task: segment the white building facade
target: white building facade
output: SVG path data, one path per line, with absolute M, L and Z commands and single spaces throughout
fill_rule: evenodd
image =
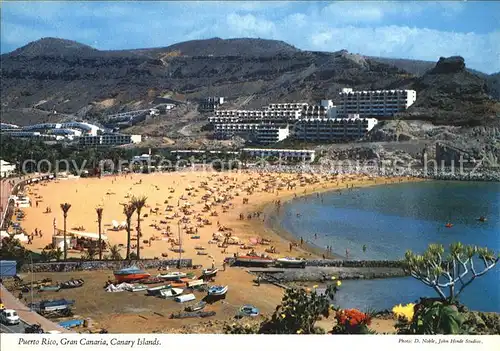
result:
M 305 119 L 300 121 L 295 125 L 294 138 L 297 140 L 308 142 L 345 142 L 360 139 L 378 123 L 377 119 L 371 118 L 363 118 L 355 117 L 353 118 L 341 118 L 331 119 L 327 118 L 317 119 Z
M 344 117 L 349 114 L 358 114 L 362 117 L 388 117 L 392 116 L 396 113 L 404 111 L 416 101 L 416 90 L 388 90 L 366 91 L 354 91 L 350 88 L 345 88 L 339 93 L 341 104 L 341 113 Z
M 275 157 L 279 159 L 286 160 L 303 161 L 310 162 L 314 161 L 315 157 L 315 150 L 305 150 L 283 149 L 271 149 L 249 148 L 243 148 L 240 152 L 250 157 L 257 158 L 262 158 Z
M 0 160 L 0 177 L 3 178 L 9 177 L 11 175 L 15 172 L 16 166 L 17 165 L 11 164 L 3 160 Z
M 112 146 L 141 143 L 142 139 L 141 135 L 136 135 L 114 134 L 101 134 L 103 135 L 91 136 L 83 136 L 79 138 L 79 144 L 84 147 L 91 146 Z

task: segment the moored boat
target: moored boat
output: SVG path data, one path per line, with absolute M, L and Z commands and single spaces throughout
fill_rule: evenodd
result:
M 248 256 L 237 256 L 235 262 L 236 264 L 249 265 L 253 265 L 266 266 L 271 264 L 274 263 L 274 259 L 266 257 L 256 256 L 250 256 L 246 255 Z
M 61 288 L 66 289 L 75 288 L 83 286 L 84 282 L 84 280 L 82 279 L 77 279 L 75 280 L 71 280 L 61 283 L 60 286 Z
M 116 271 L 113 272 L 116 279 L 119 283 L 124 282 L 128 282 L 138 280 L 145 279 L 150 277 L 150 274 L 139 268 L 135 266 L 131 266 L 131 267 L 126 268 Z
M 47 291 L 56 292 L 60 290 L 61 288 L 62 287 L 58 285 L 56 286 L 40 286 L 39 289 L 40 292 Z
M 225 296 L 228 290 L 228 286 L 219 286 L 215 285 L 217 286 L 211 286 L 208 290 L 208 295 L 213 296 Z
M 204 269 L 202 272 L 202 277 L 205 278 L 210 278 L 215 277 L 218 271 L 217 267 L 212 269 Z
M 179 288 L 166 288 L 168 289 L 163 289 L 160 291 L 160 295 L 165 298 L 174 297 L 181 295 L 183 293 L 183 289 Z
M 194 294 L 183 294 L 185 295 L 181 295 L 174 298 L 174 301 L 182 303 L 195 300 L 196 298 Z
M 188 275 L 186 273 L 180 272 L 167 272 L 169 273 L 162 274 L 158 274 L 157 277 L 168 280 L 177 280 L 183 278 L 184 278 Z
M 135 285 L 131 287 L 126 288 L 127 291 L 134 292 L 138 292 L 143 291 L 148 289 L 148 286 L 146 285 L 138 284 L 140 285 Z
M 167 285 L 163 285 L 150 288 L 147 289 L 147 295 L 156 296 L 160 295 L 162 290 L 168 289 L 172 288 L 170 284 L 165 284 Z
M 285 258 L 280 258 L 276 259 L 277 266 L 278 265 L 284 267 L 292 266 L 295 267 L 305 267 L 305 259 L 299 258 L 287 257 L 283 257 Z
M 247 316 L 254 317 L 259 315 L 259 309 L 252 305 L 245 305 L 241 307 L 239 311 L 239 316 Z
M 196 304 L 188 306 L 185 309 L 185 311 L 190 312 L 200 311 L 200 310 L 204 309 L 207 304 L 207 303 L 203 301 L 200 301 L 196 303 Z

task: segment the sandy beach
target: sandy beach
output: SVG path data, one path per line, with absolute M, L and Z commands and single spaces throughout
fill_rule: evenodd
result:
M 141 213 L 141 258 L 178 258 L 179 254 L 170 250 L 178 247 L 178 226 L 181 230 L 183 257 L 192 259 L 193 263 L 208 267 L 214 264 L 221 269 L 224 258 L 237 254 L 245 254 L 253 249 L 258 254 L 265 254 L 273 257 L 296 256 L 309 257 L 322 254 L 318 249 L 302 245 L 295 239 L 296 244 L 290 253 L 290 236 L 266 226 L 266 213 L 264 209 L 291 198 L 330 190 L 374 185 L 410 180 L 399 178 L 370 178 L 366 176 L 243 172 L 226 173 L 206 172 L 177 172 L 171 173 L 135 174 L 97 178 L 63 179 L 28 186 L 25 191 L 32 200 L 32 207 L 23 210 L 26 214 L 23 226 L 28 234 L 42 230 L 42 237 L 36 235 L 31 244 L 25 245 L 31 250 L 39 252 L 52 241 L 54 219 L 58 230 L 63 228 L 63 214 L 59 205 L 65 201 L 72 205 L 68 213 L 67 228 L 83 227 L 82 232 L 98 233 L 96 206 L 103 207 L 103 232 L 107 237 L 108 245 L 121 245 L 121 255 L 125 256 L 126 230 L 113 230 L 112 221 L 124 222 L 123 207 L 133 196 L 147 196 L 146 206 Z M 145 296 L 130 300 L 129 293 L 106 293 L 103 288 L 106 281 L 112 277 L 112 272 L 36 273 L 36 280 L 48 277 L 58 281 L 81 277 L 87 281 L 83 288 L 72 291 L 65 297 L 77 299 L 75 312 L 85 317 L 90 317 L 100 325 L 114 332 L 150 332 L 161 330 L 165 332 L 195 323 L 191 320 L 174 322 L 153 312 L 159 312 L 165 315 L 180 309 L 175 303 Z M 209 320 L 220 321 L 230 319 L 242 304 L 251 303 L 260 308 L 263 314 L 270 314 L 281 300 L 283 289 L 270 285 L 255 286 L 251 275 L 242 268 L 227 268 L 225 272 L 219 272 L 216 283 L 227 284 L 231 287 L 227 299 L 223 304 L 214 306 L 218 316 Z M 238 244 L 223 245 L 217 234 L 223 227 L 230 228 L 231 237 L 237 238 Z M 132 219 L 132 244 L 136 241 L 135 228 L 137 224 L 137 213 Z M 71 249 L 68 257 L 79 257 L 84 253 Z M 60 296 L 60 293 L 44 293 L 44 298 Z M 263 238 L 271 242 L 266 245 L 258 244 Z M 45 213 L 47 208 L 51 208 L 52 213 Z M 197 255 L 201 250 L 207 255 Z M 122 320 L 132 323 L 116 323 Z M 270 253 L 271 246 L 276 253 Z
M 65 201 L 71 204 L 67 221 L 67 231 L 80 227 L 82 232 L 98 233 L 98 229 L 95 208 L 99 206 L 104 207 L 102 231 L 110 245 L 122 245 L 121 255 L 125 256 L 126 230 L 113 230 L 112 221 L 124 222 L 123 204 L 128 203 L 132 196 L 147 196 L 146 205 L 141 214 L 141 258 L 165 257 L 178 258 L 179 254 L 170 250 L 178 241 L 180 227 L 183 256 L 191 258 L 195 264 L 210 265 L 214 259 L 219 266 L 225 257 L 231 256 L 235 253 L 243 254 L 251 249 L 241 249 L 241 244 L 249 246 L 256 240 L 269 239 L 278 253 L 268 255 L 275 257 L 289 254 L 289 241 L 263 225 L 266 218 L 262 210 L 264 206 L 279 200 L 283 202 L 288 198 L 340 188 L 366 186 L 401 181 L 396 178 L 375 180 L 358 176 L 326 176 L 271 173 L 267 174 L 247 173 L 176 172 L 174 173 L 136 174 L 114 177 L 69 179 L 48 182 L 27 187 L 26 191 L 32 200 L 32 207 L 25 209 L 26 219 L 22 222 L 27 234 L 42 230 L 42 237 L 36 236 L 27 248 L 39 252 L 52 241 L 55 220 L 57 230 L 63 230 L 63 214 L 59 205 Z M 227 245 L 224 251 L 213 239 L 213 234 L 219 232 L 221 227 L 230 228 L 231 236 L 236 237 L 239 244 Z M 132 218 L 132 243 L 135 248 L 137 217 L 136 212 Z M 254 245 L 255 251 L 260 255 L 268 246 Z M 203 246 L 208 255 L 197 255 L 197 246 Z M 80 257 L 82 253 L 71 249 L 68 257 Z M 306 254 L 305 250 L 294 248 L 294 255 Z M 48 206 L 52 213 L 45 213 Z M 190 238 L 199 235 L 199 239 Z

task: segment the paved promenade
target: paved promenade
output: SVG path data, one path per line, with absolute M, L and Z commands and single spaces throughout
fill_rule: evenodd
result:
M 45 332 L 56 330 L 65 333 L 69 333 L 71 332 L 55 323 L 45 318 L 37 313 L 32 311 L 20 301 L 9 292 L 1 283 L 0 285 L 0 295 L 2 302 L 6 308 L 16 310 L 21 319 L 26 323 L 30 325 L 37 323 L 39 323 Z M 15 327 L 9 327 L 12 331 L 16 330 Z

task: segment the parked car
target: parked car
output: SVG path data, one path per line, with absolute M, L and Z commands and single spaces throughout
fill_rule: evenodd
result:
M 19 324 L 20 322 L 20 318 L 15 310 L 11 309 L 5 309 L 0 312 L 0 321 L 4 324 Z

